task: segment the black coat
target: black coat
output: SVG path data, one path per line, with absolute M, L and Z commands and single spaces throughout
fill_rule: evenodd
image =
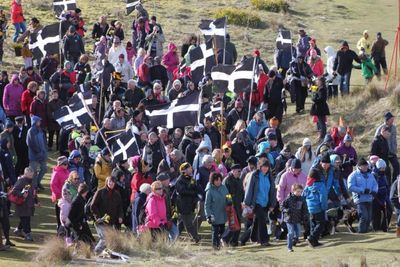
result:
M 240 143 L 236 143 L 232 144 L 232 152 L 231 156 L 235 163 L 236 164 L 240 164 L 242 168 L 246 167 L 247 165 L 247 160 L 250 156 L 255 154 L 255 152 L 252 146 L 249 144 L 247 147 Z
M 294 194 L 290 193 L 289 197 L 284 201 L 282 206 L 285 216 L 285 222 L 293 224 L 297 224 L 301 223 L 309 221 L 308 220 L 308 215 L 307 204 L 305 200 L 302 196 L 295 196 Z
M 12 156 L 9 150 L 7 149 L 3 149 L 3 147 L 0 151 L 0 162 L 2 169 L 3 174 L 2 174 L 4 179 L 9 179 L 11 184 L 15 184 L 16 180 L 16 176 L 15 169 L 13 165 Z
M 145 98 L 145 95 L 142 89 L 138 88 L 136 88 L 132 90 L 126 90 L 123 98 L 124 102 L 123 100 L 124 105 L 130 108 L 135 109 L 139 104 L 141 100 Z
M 217 129 L 213 126 L 210 128 L 205 128 L 205 135 L 206 133 L 209 137 L 211 141 L 212 147 L 212 149 L 220 148 L 221 144 L 221 136 Z
M 327 101 L 327 88 L 324 86 L 320 86 L 318 89 L 317 93 L 314 94 L 312 98 L 313 103 L 310 111 L 310 115 L 315 116 L 325 116 L 330 115 L 329 107 L 326 101 Z
M 269 79 L 265 88 L 264 95 L 264 103 L 267 103 L 271 105 L 283 105 L 282 102 L 282 90 L 284 87 L 282 78 L 276 77 L 273 80 Z
M 339 50 L 336 55 L 336 57 L 334 63 L 333 70 L 340 74 L 340 75 L 344 75 L 346 73 L 351 72 L 351 71 L 353 67 L 353 61 L 355 61 L 361 64 L 361 62 L 357 55 L 353 50 L 349 50 L 345 52 L 341 50 Z
M 69 59 L 71 57 L 79 57 L 80 55 L 85 53 L 84 45 L 82 39 L 78 34 L 73 34 L 75 35 L 70 35 L 65 38 L 64 43 L 64 55 L 66 59 Z
M 52 58 L 47 57 L 41 62 L 40 67 L 40 76 L 41 76 L 43 80 L 49 80 L 52 75 L 57 71 L 58 62 L 57 60 Z
M 106 36 L 107 31 L 108 33 L 109 26 L 108 24 L 104 25 L 106 26 L 102 28 L 99 22 L 98 22 L 94 24 L 92 32 L 92 38 L 95 39 L 100 39 L 101 36 Z
M 28 128 L 24 125 L 21 130 L 16 126 L 15 125 L 12 133 L 14 138 L 14 147 L 16 152 L 17 158 L 17 162 L 15 167 L 16 171 L 16 175 L 19 175 L 23 173 L 25 166 L 26 168 L 29 164 L 28 151 L 28 147 L 26 143 Z
M 370 154 L 373 155 L 375 155 L 384 160 L 387 162 L 389 157 L 389 146 L 387 141 L 382 135 L 378 135 L 380 136 L 375 137 L 373 141 L 371 146 L 371 150 Z
M 177 202 L 177 209 L 178 213 L 184 215 L 188 215 L 194 212 L 197 202 L 198 198 L 197 196 L 198 192 L 196 183 L 194 179 L 192 177 L 188 176 L 180 175 L 178 179 L 176 184 Z
M 162 84 L 164 91 L 167 87 L 168 81 L 169 81 L 167 71 L 165 67 L 161 65 L 157 65 L 150 67 L 149 72 L 150 70 L 150 77 L 151 81 L 158 80 L 160 80 Z
M 241 217 L 241 203 L 243 202 L 244 196 L 243 182 L 240 178 L 236 178 L 231 174 L 230 174 L 224 179 L 223 183 L 227 188 L 229 193 L 232 197 L 233 206 L 234 206 L 236 213 L 239 218 Z
M 70 213 L 69 211 L 68 217 L 71 222 L 72 227 L 75 229 L 79 229 L 82 225 L 85 219 L 85 211 L 84 209 L 86 201 L 85 200 L 79 193 L 73 200 L 71 206 Z
M 22 205 L 15 205 L 15 216 L 20 217 L 28 217 L 33 216 L 34 212 L 34 204 L 37 202 L 36 195 L 35 191 L 32 185 L 32 179 L 27 178 L 23 177 L 20 177 L 15 184 L 13 189 L 12 194 L 19 196 L 23 196 L 22 192 L 24 188 L 28 188 L 28 195 Z
M 109 226 L 118 225 L 118 219 L 123 217 L 123 213 L 121 196 L 116 189 L 112 190 L 111 195 L 108 190 L 107 186 L 96 192 L 93 198 L 91 205 L 91 211 L 96 219 L 102 218 L 106 214 L 110 215 L 110 219 Z
M 64 102 L 60 99 L 53 99 L 49 102 L 48 102 L 46 110 L 47 114 L 48 123 L 47 126 L 49 131 L 56 130 L 54 131 L 59 131 L 61 127 L 60 126 L 54 118 L 54 112 L 60 109 L 64 104 Z
M 234 107 L 228 114 L 227 118 L 226 127 L 226 133 L 230 133 L 230 132 L 234 127 L 237 121 L 241 119 L 242 120 L 246 121 L 247 119 L 247 111 L 244 107 L 241 112 L 238 112 Z

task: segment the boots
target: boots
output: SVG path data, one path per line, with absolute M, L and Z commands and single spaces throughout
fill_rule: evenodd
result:
M 399 238 L 400 238 L 400 227 L 397 227 L 396 232 L 396 237 Z

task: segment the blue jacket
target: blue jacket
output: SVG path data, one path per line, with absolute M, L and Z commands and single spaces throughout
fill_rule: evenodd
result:
M 225 185 L 221 184 L 221 186 L 217 187 L 208 183 L 206 189 L 205 188 L 206 193 L 205 202 L 205 211 L 206 217 L 212 217 L 212 224 L 224 224 L 227 220 L 226 208 L 227 202 L 226 196 L 229 194 L 228 190 Z
M 250 207 L 255 208 L 257 195 L 259 186 L 259 170 L 257 170 L 252 173 L 250 180 L 247 184 L 245 192 L 245 196 L 244 201 L 245 205 Z M 276 203 L 276 189 L 274 181 L 272 177 L 271 173 L 269 173 L 270 188 L 268 198 L 268 202 L 267 206 L 268 208 L 275 207 Z
M 324 181 L 320 180 L 315 182 L 311 184 L 313 185 L 307 185 L 303 191 L 303 195 L 306 199 L 308 210 L 310 214 L 316 214 L 324 211 L 327 210 L 327 206 L 328 194 Z
M 78 173 L 79 177 L 80 183 L 84 183 L 85 182 L 84 169 L 82 165 L 80 164 L 76 164 L 71 160 L 69 160 L 69 164 L 68 169 L 70 172 L 75 171 Z
M 42 161 L 47 159 L 47 145 L 45 135 L 42 129 L 41 128 L 37 128 L 35 124 L 40 120 L 41 120 L 41 118 L 37 116 L 32 116 L 31 121 L 32 125 L 30 129 L 28 130 L 26 142 L 28 147 L 28 153 L 29 161 Z
M 367 173 L 363 173 L 358 169 L 354 171 L 353 171 L 348 178 L 348 187 L 350 192 L 352 192 L 353 197 L 355 204 L 357 204 L 365 202 L 372 202 L 374 197 L 373 197 L 371 193 L 370 194 L 364 194 L 365 189 L 369 189 L 370 191 L 371 192 L 377 193 L 378 191 L 378 185 L 375 178 L 372 173 L 368 172 Z
M 264 141 L 264 142 L 259 143 L 257 148 L 258 152 L 257 151 L 256 157 L 258 157 L 263 153 L 265 153 L 265 150 L 271 148 L 269 143 L 268 141 Z M 268 159 L 268 160 L 273 168 L 274 164 L 275 166 L 275 161 L 271 153 L 267 153 Z
M 260 123 L 262 124 L 257 124 L 255 120 L 251 120 L 247 128 L 247 131 L 251 140 L 254 142 L 260 130 L 264 129 L 264 128 L 268 127 L 268 125 L 267 121 L 264 120 Z
M 387 181 L 386 175 L 379 172 L 379 169 L 375 168 L 374 167 L 373 174 L 376 179 L 378 186 L 378 191 L 375 197 L 375 201 L 380 205 L 382 206 L 386 203 L 385 202 L 390 205 L 390 200 L 389 196 L 390 192 L 390 187 Z

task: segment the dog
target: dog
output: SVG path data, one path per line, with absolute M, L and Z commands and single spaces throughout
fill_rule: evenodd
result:
M 352 207 L 351 208 L 343 210 L 343 217 L 341 221 L 342 221 L 345 226 L 346 226 L 350 233 L 356 233 L 356 231 L 353 227 L 352 224 L 358 220 L 358 213 L 356 208 Z

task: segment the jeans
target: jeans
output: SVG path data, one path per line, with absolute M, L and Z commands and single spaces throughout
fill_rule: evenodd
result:
M 106 226 L 102 225 L 95 224 L 95 228 L 97 233 L 99 237 L 98 243 L 96 244 L 95 249 L 95 253 L 100 253 L 106 248 L 105 241 L 105 232 Z
M 287 239 L 287 243 L 288 249 L 292 249 L 293 247 L 293 242 L 294 238 L 299 238 L 300 234 L 301 225 L 300 224 L 296 224 L 286 223 L 288 231 Z
M 220 240 L 225 229 L 225 225 L 223 224 L 213 224 L 212 227 L 212 241 L 213 247 L 218 248 L 220 247 Z
M 357 207 L 359 219 L 359 226 L 358 233 L 367 233 L 369 229 L 370 224 L 372 219 L 372 203 L 368 202 L 364 202 L 357 204 Z
M 36 188 L 41 184 L 41 181 L 45 174 L 47 169 L 47 164 L 46 160 L 42 161 L 31 161 L 29 165 L 34 171 L 35 173 L 35 175 L 33 179 L 33 183 L 32 183 L 35 189 Z M 39 171 L 39 173 L 37 173 L 37 169 L 38 167 L 40 168 Z
M 26 30 L 26 26 L 25 22 L 20 22 L 22 23 L 16 23 L 14 24 L 15 30 L 15 32 L 13 36 L 13 42 L 15 43 L 17 40 L 20 33 L 24 33 Z
M 340 88 L 341 94 L 342 96 L 347 95 L 349 95 L 350 84 L 351 72 L 349 72 L 340 76 Z
M 320 212 L 315 214 L 311 214 L 310 223 L 310 233 L 309 240 L 313 243 L 317 243 L 323 230 L 325 223 L 325 212 Z
M 179 232 L 178 227 L 173 221 L 171 228 L 168 232 L 169 232 L 168 235 L 169 239 L 171 242 L 175 242 L 179 235 Z
M 43 85 L 43 89 L 45 90 L 46 94 L 46 98 L 48 101 L 50 92 L 51 86 L 51 85 L 49 81 L 50 80 L 44 80 Z
M 328 98 L 333 97 L 337 97 L 338 95 L 338 85 L 328 85 Z
M 20 219 L 19 226 L 18 224 L 18 229 L 23 231 L 26 234 L 30 234 L 31 232 L 31 217 L 29 216 L 21 216 Z
M 326 124 L 325 116 L 318 116 L 317 127 L 317 128 L 319 132 L 319 137 L 322 141 L 323 140 L 326 134 L 327 129 Z
M 261 205 L 256 204 L 255 210 L 254 210 L 256 218 L 257 224 L 254 226 L 257 227 L 258 233 L 258 240 L 260 244 L 265 244 L 269 242 L 269 237 L 267 229 L 268 209 L 260 206 Z

